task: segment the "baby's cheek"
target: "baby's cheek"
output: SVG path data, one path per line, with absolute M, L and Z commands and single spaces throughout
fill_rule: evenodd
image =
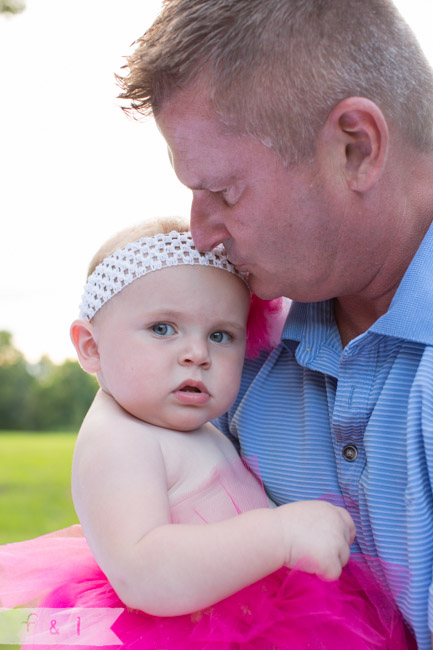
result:
M 240 386 L 241 377 L 242 373 L 238 366 L 233 366 L 229 367 L 225 375 L 225 382 L 224 386 L 225 390 L 225 396 L 227 403 L 227 408 L 229 408 L 235 400 L 237 396 Z

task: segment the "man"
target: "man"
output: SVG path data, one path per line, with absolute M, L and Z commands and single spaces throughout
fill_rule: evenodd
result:
M 357 550 L 381 562 L 372 562 L 386 582 L 422 649 L 432 648 L 433 610 L 433 343 L 433 101 L 433 75 L 415 39 L 389 0 L 169 0 L 157 21 L 138 43 L 122 87 L 134 110 L 153 114 L 168 145 L 172 164 L 179 179 L 192 190 L 191 228 L 197 246 L 205 251 L 222 242 L 238 269 L 249 272 L 250 286 L 258 296 L 268 299 L 283 295 L 294 301 L 280 344 L 269 356 L 247 362 L 239 399 L 219 426 L 237 441 L 243 455 L 256 455 L 265 486 L 276 502 L 325 497 L 345 505 L 357 524 Z

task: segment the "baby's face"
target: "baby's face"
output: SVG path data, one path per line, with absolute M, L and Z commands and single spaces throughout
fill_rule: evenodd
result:
M 233 402 L 238 392 L 245 350 L 246 326 L 250 300 L 249 291 L 240 279 L 227 271 L 209 267 L 184 265 L 153 272 L 135 281 L 106 303 L 94 319 L 94 333 L 100 356 L 101 369 L 98 376 L 102 388 L 108 393 L 127 411 L 139 419 L 161 427 L 183 431 L 193 430 L 225 412 Z

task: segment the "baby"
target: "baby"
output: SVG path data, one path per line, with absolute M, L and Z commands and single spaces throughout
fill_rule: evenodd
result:
M 262 507 L 227 519 L 223 513 L 214 513 L 220 520 L 198 527 L 188 521 L 172 526 L 171 504 L 194 492 L 198 502 L 218 467 L 231 467 L 236 502 L 251 480 L 251 473 L 238 459 L 233 445 L 209 422 L 227 410 L 237 396 L 245 352 L 247 320 L 251 296 L 245 280 L 228 261 L 222 251 L 201 254 L 195 248 L 189 233 L 175 231 L 162 236 L 160 224 L 148 228 L 159 233 L 127 245 L 120 253 L 104 249 L 105 262 L 89 280 L 82 307 L 82 317 L 71 326 L 72 338 L 82 367 L 98 377 L 101 388 L 84 421 L 78 437 L 73 463 L 72 484 L 74 504 L 91 550 L 119 596 L 128 606 L 161 616 L 183 614 L 205 608 L 284 566 L 313 571 L 328 579 L 337 578 L 348 559 L 355 528 L 347 511 L 324 502 L 299 502 L 272 509 Z M 111 248 L 121 249 L 123 242 L 116 241 Z M 126 232 L 126 240 L 137 236 Z M 255 489 L 263 494 L 258 481 Z

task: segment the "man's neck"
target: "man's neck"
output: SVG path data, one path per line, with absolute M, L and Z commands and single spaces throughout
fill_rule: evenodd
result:
M 387 295 L 384 299 L 379 302 L 366 301 L 355 297 L 350 297 L 338 298 L 334 300 L 334 313 L 343 348 L 352 340 L 369 329 L 377 319 L 385 313 L 388 309 L 395 291 L 391 295 Z
M 406 271 L 418 249 L 432 221 L 431 214 L 422 222 L 418 223 L 418 227 L 411 232 L 407 230 L 404 237 L 400 241 L 397 256 L 394 251 L 390 254 L 373 280 L 369 283 L 356 295 L 339 297 L 334 299 L 334 313 L 343 348 L 352 340 L 369 329 L 380 317 L 386 313 Z M 396 243 L 399 238 L 395 237 Z

